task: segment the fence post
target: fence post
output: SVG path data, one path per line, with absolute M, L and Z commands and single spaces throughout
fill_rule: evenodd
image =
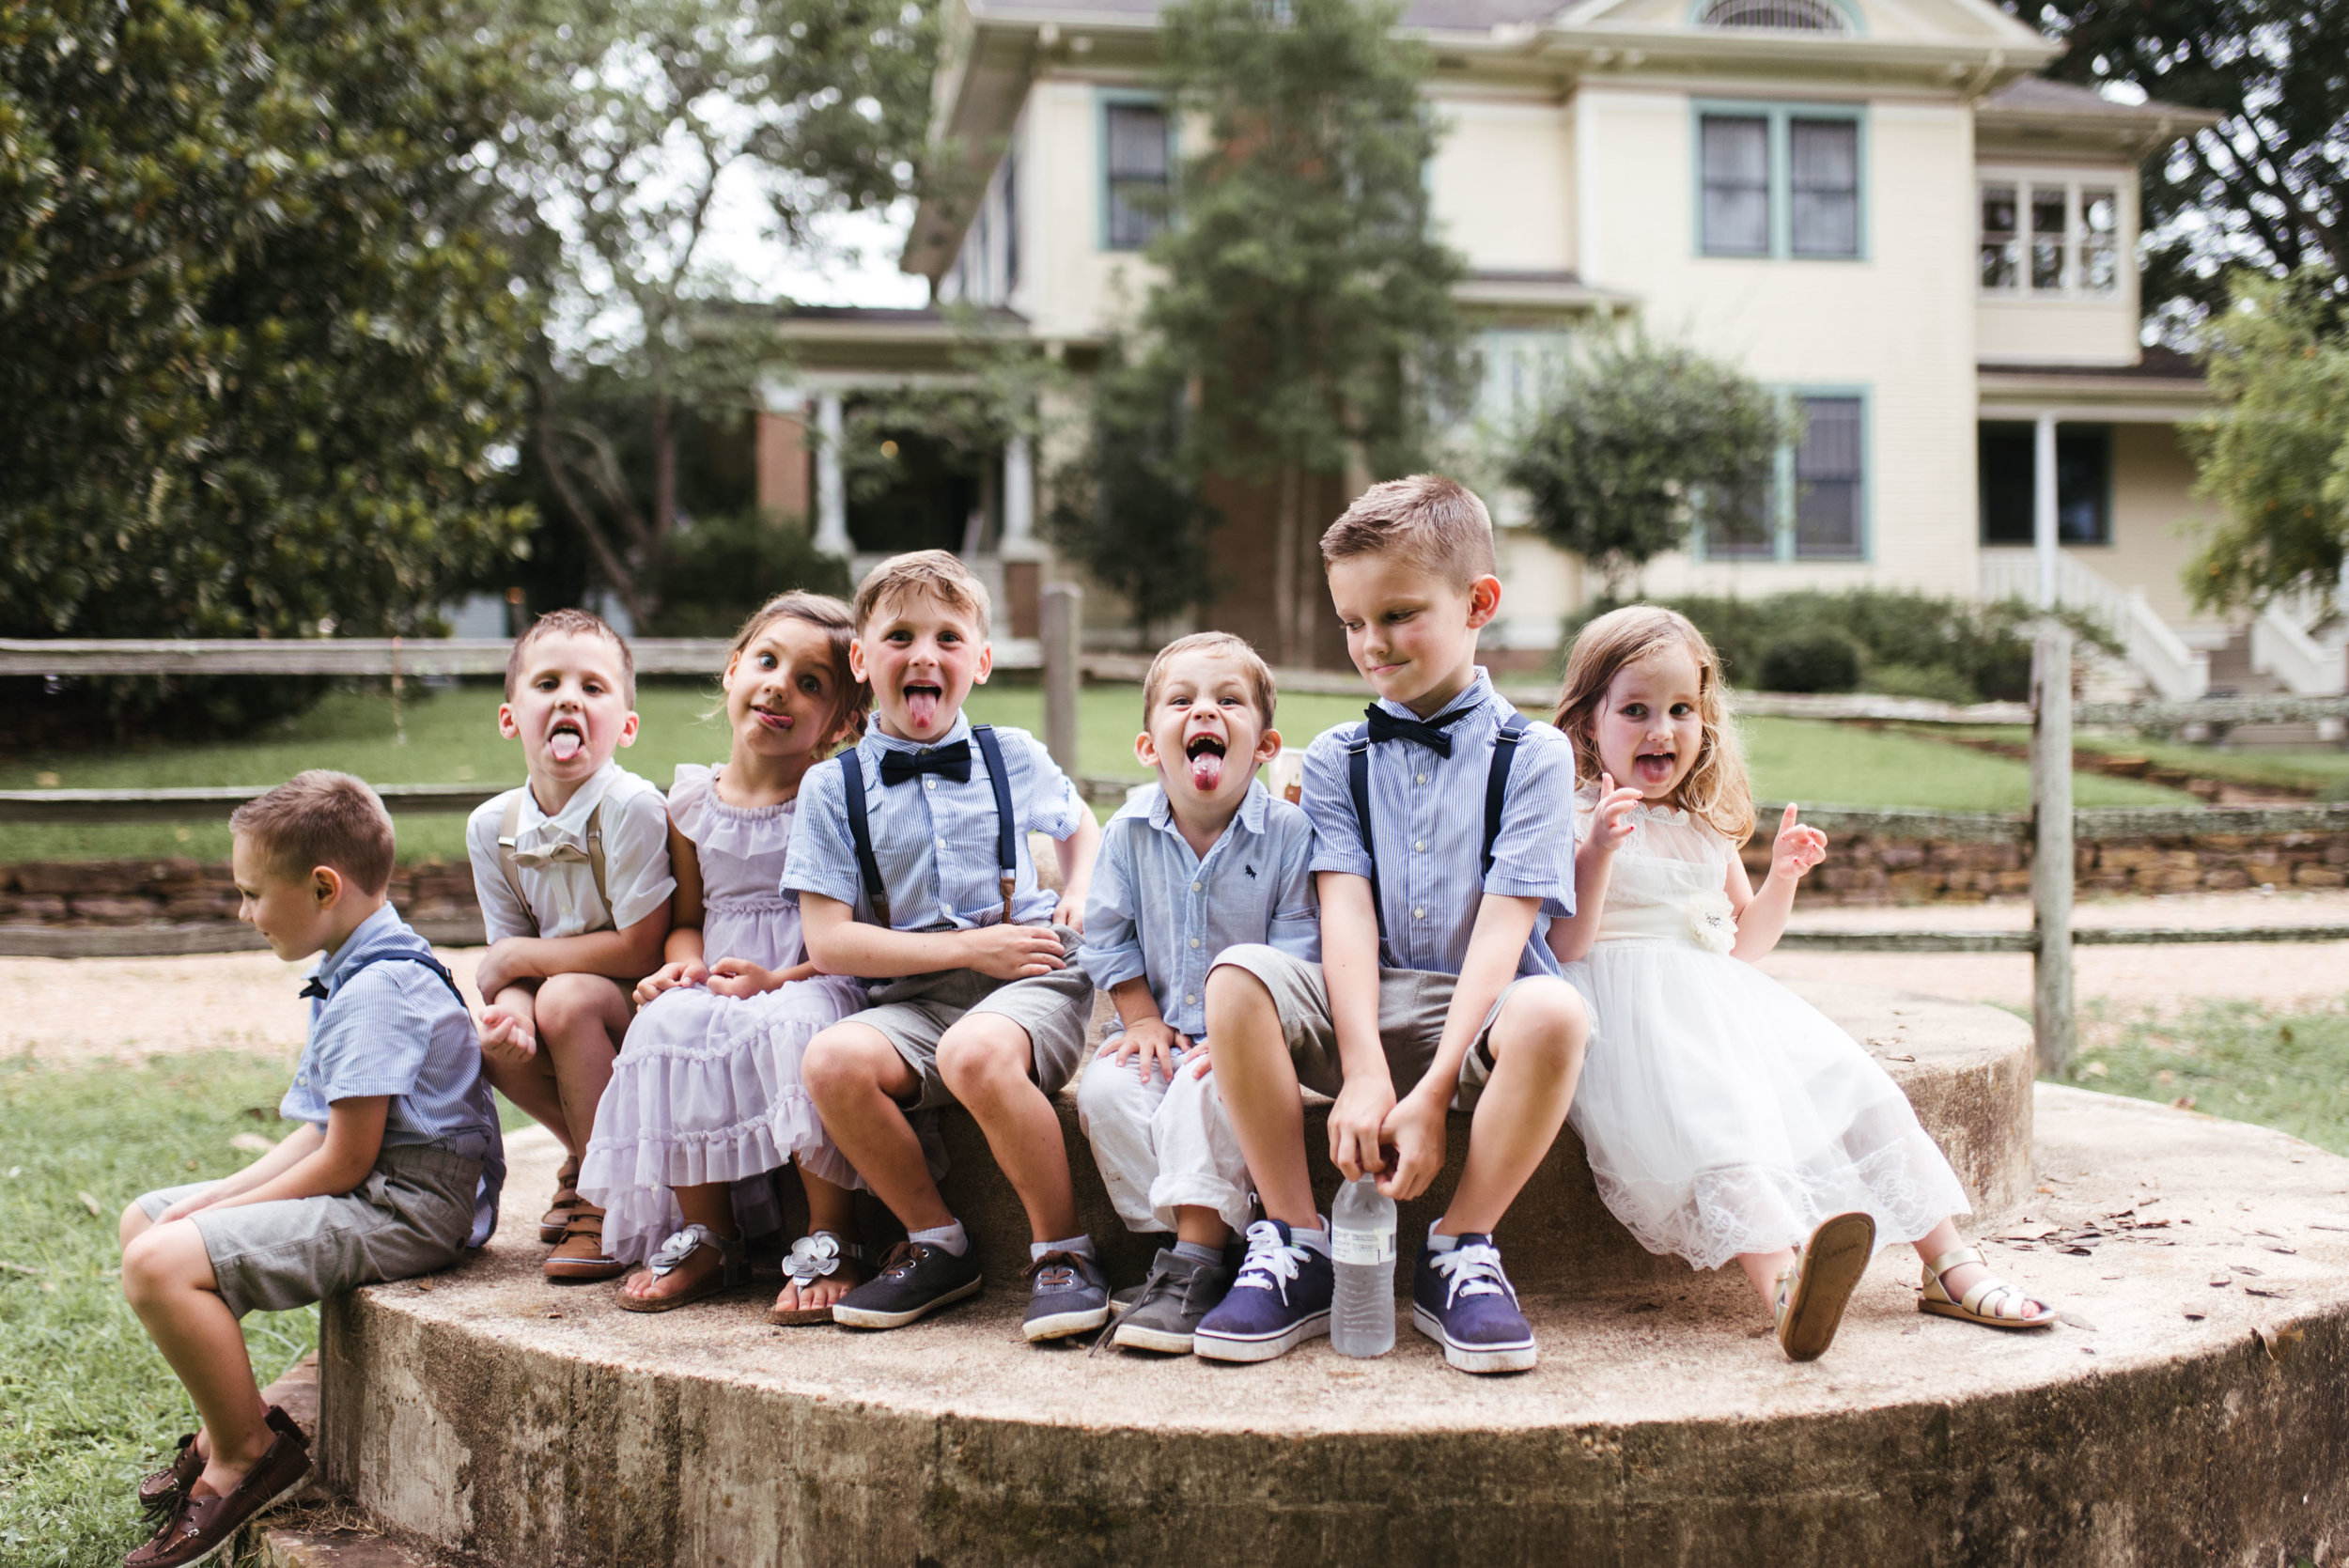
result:
M 1041 590 L 1040 606 L 1046 745 L 1056 762 L 1072 779 L 1079 776 L 1078 742 L 1081 675 L 1081 588 L 1070 583 L 1050 583 Z
M 2073 638 L 2068 629 L 2051 620 L 2041 623 L 2034 639 L 2031 678 L 2033 722 L 2030 750 L 2033 854 L 2030 876 L 2036 941 L 2032 1015 L 2038 1071 L 2058 1074 L 2068 1064 L 2075 1040 L 2072 927 L 2075 866 L 2072 782 L 2071 682 Z

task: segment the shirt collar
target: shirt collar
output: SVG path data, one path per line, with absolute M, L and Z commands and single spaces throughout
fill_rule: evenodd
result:
M 968 742 L 971 737 L 971 725 L 967 713 L 958 713 L 955 724 L 942 736 L 934 741 L 921 742 L 890 736 L 880 729 L 878 721 L 871 724 L 860 744 L 860 751 L 869 748 L 876 760 L 886 752 L 913 753 L 950 746 L 958 740 Z
M 606 763 L 575 792 L 558 812 L 548 814 L 539 805 L 533 792 L 525 784 L 524 808 L 520 826 L 525 829 L 548 826 L 573 839 L 581 838 L 584 832 L 587 819 L 605 798 L 622 770 L 615 759 Z
M 1261 780 L 1252 778 L 1235 818 L 1247 832 L 1260 836 L 1263 832 L 1270 798 L 1268 791 Z M 1149 817 L 1154 826 L 1161 831 L 1180 835 L 1180 828 L 1174 821 L 1170 800 L 1162 784 L 1152 784 L 1154 794 L 1149 802 Z
M 323 956 L 312 974 L 321 984 L 332 989 L 336 976 L 347 959 L 402 924 L 393 906 L 387 902 L 361 922 L 341 945 Z
M 1425 722 L 1439 726 L 1465 715 L 1493 699 L 1495 694 L 1486 667 L 1474 666 L 1472 680 L 1445 708 Z M 1381 698 L 1377 705 L 1398 718 L 1418 719 L 1418 715 L 1405 705 Z

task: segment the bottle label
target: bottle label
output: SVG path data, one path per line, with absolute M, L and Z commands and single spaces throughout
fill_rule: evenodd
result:
M 1344 1265 L 1377 1265 L 1390 1261 L 1395 1256 L 1394 1234 L 1392 1231 L 1351 1230 L 1333 1227 L 1331 1234 L 1333 1263 Z

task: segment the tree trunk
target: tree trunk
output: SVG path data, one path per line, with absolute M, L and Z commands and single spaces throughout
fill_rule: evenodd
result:
M 665 391 L 655 393 L 652 404 L 652 434 L 654 461 L 653 532 L 657 546 L 664 546 L 674 528 L 677 513 L 677 470 L 672 401 Z
M 1299 650 L 1298 582 L 1300 550 L 1302 475 L 1295 464 L 1283 465 L 1279 478 L 1275 529 L 1273 593 L 1278 662 L 1294 668 L 1302 662 Z

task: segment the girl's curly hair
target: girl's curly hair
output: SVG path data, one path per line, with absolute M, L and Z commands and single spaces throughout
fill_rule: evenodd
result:
M 1751 836 L 1756 823 L 1750 780 L 1730 711 L 1729 697 L 1715 650 L 1699 629 L 1677 612 L 1648 605 L 1632 605 L 1606 613 L 1585 626 L 1576 637 L 1569 657 L 1554 722 L 1574 744 L 1579 774 L 1594 781 L 1604 771 L 1595 737 L 1595 719 L 1618 671 L 1662 648 L 1676 644 L 1687 648 L 1698 666 L 1701 738 L 1696 762 L 1673 792 L 1672 802 L 1740 846 Z

